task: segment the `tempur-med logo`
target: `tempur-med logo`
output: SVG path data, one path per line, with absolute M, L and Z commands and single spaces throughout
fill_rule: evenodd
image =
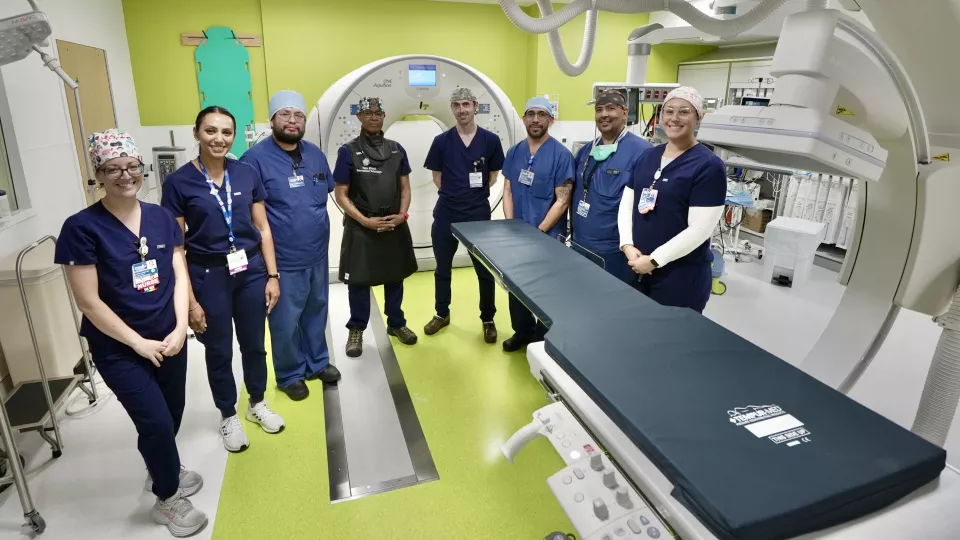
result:
M 751 405 L 746 407 L 738 407 L 727 411 L 730 423 L 738 427 L 743 427 L 758 438 L 767 438 L 772 442 L 776 444 L 786 443 L 787 448 L 810 442 L 810 432 L 805 428 L 803 423 L 777 405 Z

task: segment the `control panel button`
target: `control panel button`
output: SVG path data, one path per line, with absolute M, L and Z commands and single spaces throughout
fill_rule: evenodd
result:
M 648 536 L 654 539 L 660 538 L 661 534 L 658 528 L 655 527 L 651 527 L 646 530 Z
M 601 540 L 613 540 L 612 536 L 608 534 L 604 534 Z
M 616 498 L 618 504 L 625 508 L 630 508 L 632 505 L 629 494 L 629 490 L 625 487 L 621 487 L 617 489 Z
M 566 435 L 562 432 L 558 432 L 556 435 L 556 437 L 559 441 L 559 439 L 563 439 L 565 436 Z
M 624 528 L 620 527 L 615 530 L 615 535 L 619 537 L 624 537 L 627 535 L 627 531 Z
M 603 477 L 603 483 L 607 488 L 614 489 L 618 486 L 616 478 L 615 471 L 609 470 L 604 472 Z
M 598 498 L 593 501 L 593 507 L 595 515 L 601 520 L 605 520 L 609 518 L 609 510 L 605 502 L 602 499 Z
M 574 497 L 575 502 L 579 503 L 584 501 L 584 495 L 581 493 L 577 493 Z
M 594 453 L 591 457 L 590 463 L 591 467 L 594 471 L 600 471 L 604 469 L 604 463 L 603 465 L 602 455 L 598 453 Z
M 568 440 L 562 442 L 562 447 L 567 448 L 568 448 L 571 446 L 571 442 Z
M 545 429 L 547 433 L 552 433 L 554 429 L 553 426 L 548 424 Z
M 572 477 L 568 476 L 564 476 L 562 480 L 563 484 L 568 485 L 572 483 Z
M 626 522 L 631 531 L 636 534 L 642 534 L 643 529 L 637 522 L 636 520 L 631 518 Z
M 550 424 L 551 420 L 549 416 L 541 416 L 540 419 L 541 423 L 544 425 Z
M 578 468 L 574 468 L 573 470 L 573 474 L 574 474 L 576 478 L 581 480 L 584 479 L 585 475 L 582 469 Z
M 640 521 L 641 525 L 645 526 L 650 525 L 650 520 L 645 516 L 641 515 L 639 519 L 640 519 Z

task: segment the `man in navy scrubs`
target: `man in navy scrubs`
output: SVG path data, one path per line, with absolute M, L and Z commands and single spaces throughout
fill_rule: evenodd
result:
M 639 158 L 652 145 L 626 129 L 628 106 L 625 96 L 618 90 L 606 90 L 598 96 L 594 106 L 596 126 L 601 137 L 578 150 L 575 161 L 576 182 L 571 205 L 573 239 L 577 246 L 588 251 L 588 257 L 598 263 L 602 262 L 606 271 L 629 284 L 636 281 L 637 277 L 620 248 L 620 239 L 618 231 L 618 211 L 624 188 L 631 184 L 632 171 Z
M 564 145 L 549 135 L 549 127 L 555 122 L 552 104 L 545 97 L 534 97 L 527 102 L 523 119 L 528 137 L 509 149 L 506 155 L 503 173 L 506 180 L 503 201 L 505 218 L 521 220 L 554 238 L 566 233 L 566 213 L 569 206 L 574 173 L 572 155 Z M 514 335 L 502 343 L 505 352 L 517 351 L 532 342 L 543 340 L 547 328 L 511 293 L 508 300 Z
M 303 400 L 310 394 L 304 380 L 318 379 L 326 383 L 336 383 L 340 378 L 340 373 L 335 366 L 329 364 L 329 354 L 325 337 L 329 291 L 328 249 L 330 229 L 326 205 L 329 192 L 333 190 L 333 179 L 325 156 L 318 146 L 302 140 L 305 131 L 306 107 L 303 97 L 296 92 L 284 90 L 272 95 L 269 105 L 273 135 L 247 151 L 240 160 L 254 167 L 260 174 L 266 193 L 265 206 L 274 241 L 281 286 L 283 293 L 269 317 L 273 361 L 278 387 L 294 400 Z
M 407 345 L 414 345 L 418 339 L 415 333 L 407 327 L 402 307 L 404 280 L 418 269 L 407 218 L 411 197 L 409 178 L 411 170 L 405 150 L 398 143 L 384 138 L 382 129 L 385 115 L 380 98 L 364 97 L 359 100 L 357 116 L 362 128 L 360 135 L 339 148 L 334 173 L 336 200 L 345 213 L 340 265 L 340 280 L 347 285 L 351 316 L 347 324 L 349 331 L 345 354 L 350 357 L 361 356 L 363 348 L 363 333 L 369 321 L 371 309 L 370 286 L 383 284 L 387 319 L 387 333 Z
M 433 335 L 450 324 L 450 315 L 452 262 L 459 243 L 451 232 L 451 223 L 491 220 L 491 209 L 489 203 L 490 187 L 494 185 L 504 162 L 503 147 L 498 136 L 476 125 L 478 102 L 473 92 L 467 88 L 459 88 L 451 95 L 451 109 L 457 121 L 457 125 L 434 139 L 425 161 L 425 167 L 433 172 L 433 179 L 439 190 L 439 199 L 434 210 L 432 232 L 432 244 L 437 266 L 435 273 L 435 302 L 436 316 L 424 326 L 426 335 Z M 497 342 L 497 331 L 494 322 L 495 308 L 495 285 L 492 275 L 480 262 L 471 256 L 479 282 L 480 310 L 484 339 L 488 344 Z

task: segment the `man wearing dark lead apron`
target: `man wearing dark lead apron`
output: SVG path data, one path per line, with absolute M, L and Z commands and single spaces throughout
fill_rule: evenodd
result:
M 348 286 L 351 317 L 346 327 L 350 330 L 345 353 L 351 357 L 361 356 L 363 346 L 363 332 L 368 324 L 371 308 L 370 286 L 383 285 L 387 320 L 387 333 L 408 346 L 417 343 L 417 335 L 407 327 L 401 305 L 403 297 L 403 280 L 418 270 L 410 231 L 407 223 L 411 194 L 409 175 L 411 171 L 405 150 L 396 142 L 384 138 L 382 128 L 385 115 L 379 98 L 361 98 L 357 114 L 362 134 L 339 149 L 334 172 L 336 201 L 344 211 L 344 226 L 339 273 L 339 279 Z

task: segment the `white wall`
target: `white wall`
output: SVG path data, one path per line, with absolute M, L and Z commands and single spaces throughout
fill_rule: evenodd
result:
M 15 134 L 34 217 L 0 230 L 0 258 L 17 251 L 44 234 L 58 234 L 64 219 L 85 206 L 80 167 L 77 160 L 63 83 L 34 54 L 26 59 L 0 68 L 12 116 L 12 130 Z M 121 4 L 121 0 L 39 0 L 38 5 L 50 20 L 53 32 L 47 52 L 55 55 L 55 39 L 105 49 L 118 124 L 136 135 L 140 127 L 138 108 Z M 30 11 L 29 4 L 23 0 L 6 0 L 0 4 L 0 18 Z

